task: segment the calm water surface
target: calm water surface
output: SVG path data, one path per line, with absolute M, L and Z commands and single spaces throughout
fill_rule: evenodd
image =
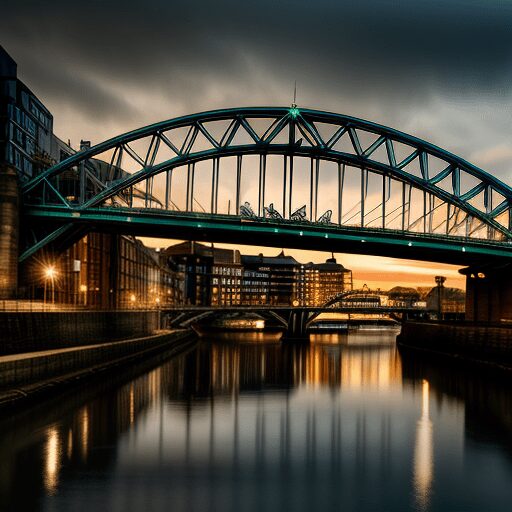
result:
M 512 498 L 512 392 L 507 379 L 484 376 L 474 370 L 461 370 L 396 351 L 394 333 L 359 333 L 354 335 L 317 337 L 309 347 L 292 347 L 262 340 L 203 341 L 187 354 L 150 366 L 136 368 L 111 382 L 92 384 L 0 421 L 0 510 L 83 511 L 270 511 L 276 510 L 407 511 L 511 511 Z

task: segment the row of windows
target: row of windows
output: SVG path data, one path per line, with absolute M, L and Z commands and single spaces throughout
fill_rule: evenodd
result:
M 30 104 L 30 113 L 47 129 L 49 129 L 51 124 L 51 120 L 49 116 L 40 109 L 33 99 L 31 99 Z
M 243 279 L 245 280 L 243 282 L 244 286 L 259 285 L 263 286 L 264 285 L 268 285 L 269 281 L 267 280 L 263 281 L 259 281 L 247 280 Z
M 25 129 L 28 133 L 34 137 L 36 136 L 36 125 L 32 118 L 13 104 L 8 104 L 8 117 L 12 120 L 16 122 L 21 128 Z
M 29 177 L 32 177 L 33 173 L 33 165 L 31 161 L 26 157 L 17 149 L 13 146 L 12 142 L 7 145 L 7 161 L 19 170 L 20 172 Z
M 224 275 L 242 276 L 242 269 L 239 267 L 231 267 L 217 266 L 213 266 L 212 270 L 213 274 Z
M 212 277 L 212 284 L 216 285 L 220 283 L 220 284 L 225 285 L 231 285 L 231 284 L 240 286 L 241 281 L 239 279 L 233 278 L 235 279 L 227 278 L 218 278 L 214 277 L 213 279 Z

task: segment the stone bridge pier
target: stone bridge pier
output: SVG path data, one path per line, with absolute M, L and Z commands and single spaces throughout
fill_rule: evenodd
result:
M 468 267 L 459 272 L 466 276 L 466 309 L 465 318 L 469 321 L 491 323 L 512 323 L 512 264 L 494 265 L 486 264 Z
M 0 169 L 0 299 L 12 299 L 16 297 L 18 280 L 18 254 L 19 232 L 19 186 L 16 171 L 14 168 L 7 166 L 1 166 Z
M 284 312 L 272 312 L 272 314 L 285 328 L 282 338 L 282 342 L 295 342 L 304 343 L 309 341 L 309 335 L 307 331 L 309 324 L 318 314 L 317 312 L 313 312 L 305 308 L 297 308 L 295 309 Z

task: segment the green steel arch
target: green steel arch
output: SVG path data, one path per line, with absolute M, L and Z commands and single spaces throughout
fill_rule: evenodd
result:
M 361 234 L 378 231 L 396 238 L 411 235 L 437 240 L 472 241 L 508 251 L 508 244 L 512 237 L 511 211 L 512 189 L 495 177 L 459 157 L 425 141 L 385 126 L 344 115 L 291 106 L 224 109 L 185 116 L 143 127 L 82 150 L 50 168 L 23 186 L 23 204 L 32 215 L 51 216 L 52 209 L 70 212 L 69 220 L 101 208 L 104 215 L 119 212 L 119 208 L 132 209 L 134 214 L 157 211 L 186 216 L 192 214 L 213 218 L 221 214 L 218 203 L 220 164 L 228 157 L 236 157 L 236 172 L 231 183 L 234 217 L 285 224 L 291 228 L 305 225 L 354 230 Z M 282 197 L 277 208 L 266 200 L 267 161 L 273 154 L 282 157 Z M 210 161 L 212 166 L 208 205 L 199 212 L 196 207 L 197 176 L 194 169 L 202 161 Z M 186 189 L 183 207 L 178 208 L 172 199 L 173 175 L 179 169 L 186 169 Z M 244 201 L 241 178 L 243 172 L 251 172 L 257 179 L 257 201 L 251 205 Z M 336 196 L 329 205 L 319 193 L 319 177 L 325 175 L 325 162 L 331 162 L 329 179 Z M 345 208 L 347 194 L 354 197 L 354 189 L 348 190 L 346 175 L 355 170 L 359 172 L 358 201 L 350 211 Z M 309 200 L 303 205 L 294 204 L 294 186 L 307 190 Z M 298 181 L 296 170 L 300 159 L 309 161 L 309 176 Z M 54 232 L 43 237 L 25 252 L 26 256 L 56 236 Z M 243 163 L 248 155 L 259 155 L 259 165 L 247 171 Z M 162 177 L 160 194 L 154 193 L 153 182 Z M 129 172 L 118 173 L 126 166 L 131 167 Z M 101 175 L 98 170 L 98 161 L 103 162 Z M 370 182 L 379 189 L 370 191 Z

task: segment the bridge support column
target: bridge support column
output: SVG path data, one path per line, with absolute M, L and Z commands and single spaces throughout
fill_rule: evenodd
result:
M 307 323 L 309 319 L 309 312 L 303 308 L 296 311 L 290 311 L 288 318 L 288 323 L 287 328 L 282 337 L 282 342 L 296 342 L 305 343 L 309 342 L 309 335 L 307 332 Z
M 465 317 L 467 321 L 490 322 L 512 322 L 512 264 L 498 268 L 480 267 L 470 267 L 459 271 L 466 276 L 466 310 Z
M 0 166 L 0 279 L 0 299 L 11 299 L 16 297 L 18 281 L 18 258 L 19 236 L 19 186 L 17 174 L 15 169 L 9 166 Z

